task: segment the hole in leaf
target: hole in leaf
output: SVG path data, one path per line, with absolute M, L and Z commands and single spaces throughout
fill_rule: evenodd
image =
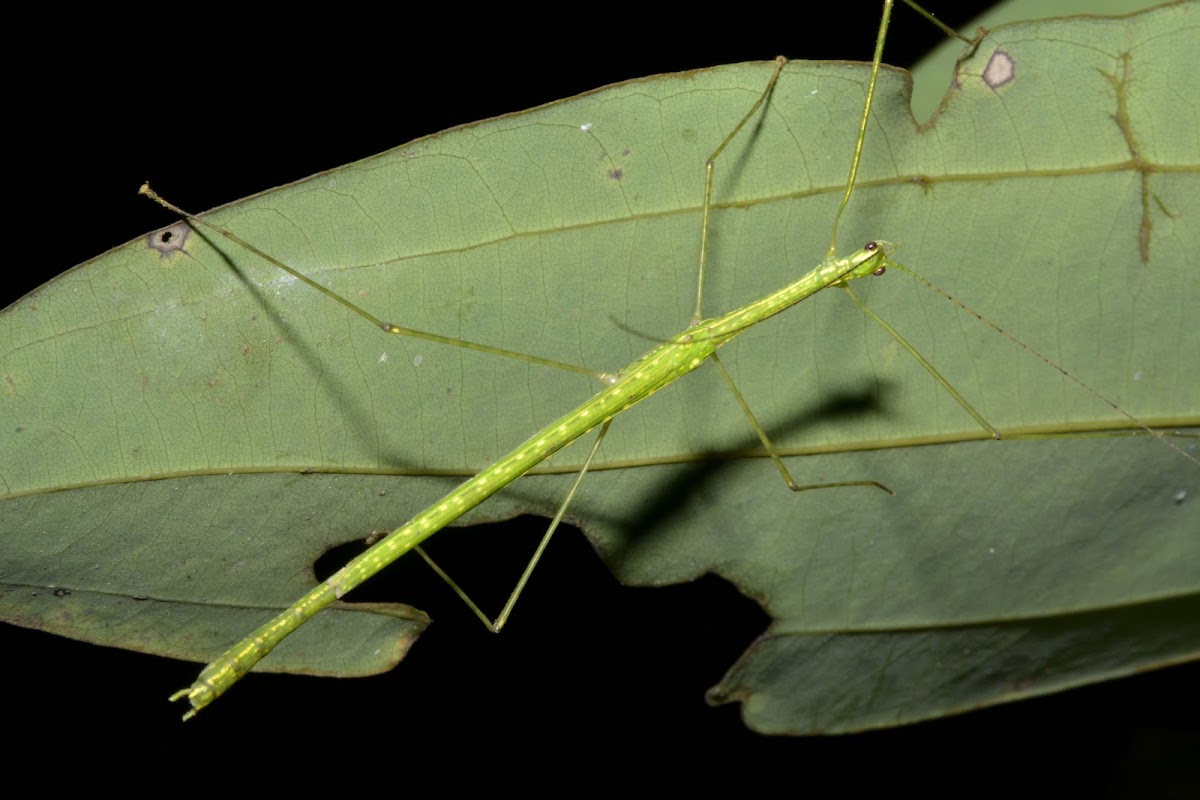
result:
M 167 256 L 173 253 L 183 250 L 191 230 L 184 221 L 180 221 L 170 227 L 148 234 L 147 239 L 147 246 L 151 249 L 158 251 L 161 256 Z
M 415 554 L 409 554 L 345 597 L 348 602 L 404 602 L 429 612 L 435 622 L 411 652 L 402 670 L 431 670 L 445 680 L 447 673 L 462 673 L 454 683 L 482 693 L 514 693 L 513 705 L 520 706 L 522 692 L 570 692 L 564 715 L 602 713 L 605 705 L 621 706 L 626 692 L 659 693 L 666 704 L 685 704 L 699 714 L 721 713 L 705 705 L 704 695 L 771 621 L 758 605 L 721 578 L 706 576 L 687 584 L 654 588 L 629 588 L 618 583 L 577 528 L 562 526 L 549 546 L 501 635 L 490 634 L 452 590 Z M 549 523 L 544 517 L 524 516 L 510 521 L 443 530 L 428 541 L 425 550 L 492 618 L 498 614 Z M 317 577 L 324 580 L 365 547 L 357 542 L 331 549 L 315 565 Z

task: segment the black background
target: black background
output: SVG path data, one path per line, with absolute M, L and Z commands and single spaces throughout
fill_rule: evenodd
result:
M 1199 669 L 1193 665 L 898 730 L 823 739 L 772 739 L 746 732 L 734 707 L 708 708 L 702 694 L 767 623 L 755 606 L 715 579 L 662 590 L 621 590 L 578 535 L 559 535 L 505 635 L 488 635 L 425 570 L 402 566 L 388 584 L 369 587 L 373 598 L 415 602 L 438 620 L 407 661 L 387 676 L 349 681 L 251 677 L 193 722 L 183 725 L 165 696 L 192 681 L 199 667 L 0 626 L 0 685 L 7 691 L 4 725 L 34 752 L 103 753 L 116 763 L 197 758 L 207 771 L 272 753 L 299 756 L 292 772 L 355 770 L 372 757 L 387 757 L 402 770 L 422 771 L 443 757 L 482 766 L 477 780 L 542 779 L 546 760 L 587 771 L 588 781 L 619 780 L 637 763 L 679 781 L 783 773 L 799 791 L 828 781 L 845 789 L 911 786 L 997 790 L 1035 785 L 1149 796 L 1200 784 L 1196 761 Z M 27 243 L 10 256 L 1 306 L 67 268 L 173 220 L 135 193 L 143 179 L 188 208 L 205 209 L 385 150 L 427 133 L 529 107 L 641 75 L 774 57 L 870 59 L 878 4 L 846 2 L 822 9 L 822 23 L 744 5 L 725 8 L 718 16 L 651 26 L 638 6 L 585 8 L 583 23 L 541 18 L 537 29 L 515 8 L 502 18 L 459 7 L 401 8 L 389 22 L 347 8 L 336 17 L 239 19 L 198 8 L 122 20 L 121 34 L 93 38 L 87 19 L 49 20 L 36 32 L 39 56 L 11 71 L 8 240 Z M 541 530 L 448 535 L 436 550 L 456 578 L 497 608 Z M 903 65 L 941 38 L 938 32 L 901 7 L 885 60 Z M 969 3 L 954 2 L 947 21 L 962 26 Z M 222 97 L 219 106 L 194 99 L 200 86 Z

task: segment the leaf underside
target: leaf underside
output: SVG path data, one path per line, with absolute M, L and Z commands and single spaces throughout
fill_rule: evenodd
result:
M 1200 649 L 1200 468 L 1137 430 L 1117 412 L 965 313 L 893 271 L 855 289 L 1003 433 L 993 442 L 902 349 L 834 290 L 736 339 L 721 356 L 800 481 L 875 479 L 896 490 L 785 491 L 716 373 L 704 369 L 619 418 L 570 513 L 623 582 L 656 586 L 717 572 L 762 604 L 774 620 L 709 697 L 740 702 L 751 727 L 777 733 L 839 732 L 909 722 L 1191 659 Z M 103 644 L 205 662 L 315 584 L 311 563 L 331 546 L 394 527 L 596 390 L 583 376 L 382 333 L 252 256 L 181 226 L 128 243 L 58 278 L 0 314 L 0 612 L 7 621 Z M 1199 427 L 1200 165 L 1196 6 L 1180 3 L 1132 17 L 1021 24 L 994 30 L 961 67 L 937 118 L 921 130 L 911 120 L 906 73 L 882 74 L 857 193 L 841 228 L 842 252 L 876 237 L 901 242 L 900 259 L 1149 424 L 1180 430 Z M 705 158 L 762 91 L 771 65 L 753 64 L 633 81 L 538 109 L 450 131 L 212 212 L 210 219 L 393 322 L 603 370 L 618 369 L 685 324 L 691 311 Z M 822 258 L 855 132 L 867 70 L 861 65 L 791 62 L 759 120 L 736 139 L 718 164 L 706 310 L 710 316 L 752 301 L 812 268 Z M 323 613 L 261 664 L 267 670 L 351 676 L 389 670 L 429 621 L 401 604 L 342 604 Z M 577 443 L 462 522 L 554 513 L 590 443 Z M 1198 446 L 1186 434 L 1171 440 L 1195 456 Z M 994 79 L 1007 59 L 1013 80 Z

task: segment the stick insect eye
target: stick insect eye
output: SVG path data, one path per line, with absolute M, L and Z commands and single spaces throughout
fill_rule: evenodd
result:
M 886 271 L 886 267 L 881 266 L 872 272 L 872 275 L 877 276 L 883 275 Z
M 871 240 L 873 241 L 869 241 L 865 244 L 863 249 L 868 252 L 874 252 L 878 247 L 878 242 Z

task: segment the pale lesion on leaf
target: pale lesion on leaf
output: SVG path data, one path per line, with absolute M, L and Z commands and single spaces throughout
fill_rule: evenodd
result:
M 146 240 L 148 248 L 157 251 L 161 257 L 168 257 L 177 252 L 186 252 L 185 247 L 192 230 L 183 220 L 172 225 L 149 234 Z
M 1011 55 L 998 47 L 992 54 L 982 74 L 982 79 L 992 90 L 997 90 L 1015 81 L 1015 63 Z

